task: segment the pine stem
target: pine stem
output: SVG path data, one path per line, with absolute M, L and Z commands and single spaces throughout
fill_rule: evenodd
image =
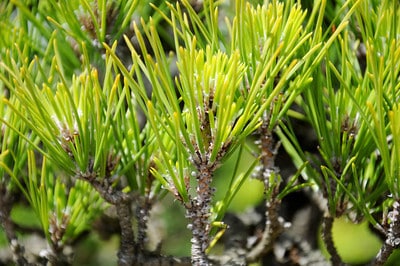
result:
M 385 264 L 388 259 L 394 250 L 400 246 L 400 209 L 400 205 L 399 201 L 395 201 L 393 205 L 393 211 L 389 212 L 388 217 L 390 220 L 389 228 L 386 234 L 386 239 L 377 256 L 374 265 L 380 266 Z
M 121 191 L 114 189 L 109 181 L 110 177 L 108 176 L 101 179 L 97 179 L 96 173 L 89 173 L 78 173 L 77 177 L 90 183 L 93 187 L 101 196 L 104 200 L 116 207 L 117 214 L 119 221 L 121 230 L 120 243 L 120 248 L 118 254 L 118 265 L 123 266 L 133 265 L 136 261 L 136 254 L 135 247 L 136 247 L 134 234 L 132 221 L 131 204 L 131 198 L 126 194 Z
M 343 263 L 338 253 L 333 240 L 332 231 L 333 226 L 334 218 L 330 216 L 324 216 L 323 220 L 322 229 L 322 236 L 328 252 L 331 255 L 330 260 L 333 266 L 338 266 L 343 265 Z
M 213 191 L 210 185 L 212 180 L 212 167 L 208 167 L 206 163 L 203 163 L 198 166 L 199 173 L 197 178 L 198 182 L 196 190 L 197 196 L 191 201 L 191 205 L 187 211 L 187 215 L 191 222 L 189 226 L 192 232 L 191 247 L 192 265 L 211 265 L 205 251 L 209 244 L 210 222 L 209 220 L 211 207 L 211 200 L 213 195 Z
M 276 239 L 280 236 L 283 231 L 282 223 L 279 219 L 278 213 L 278 209 L 280 205 L 280 201 L 279 201 L 276 196 L 279 190 L 275 189 L 273 194 L 275 194 L 274 197 L 266 201 L 266 205 L 265 218 L 266 216 L 265 228 L 261 239 L 257 245 L 246 255 L 247 262 L 254 262 L 258 260 L 262 256 L 266 254 L 272 250 Z
M 137 222 L 138 220 L 137 230 L 137 246 L 136 248 L 137 252 L 141 253 L 145 250 L 145 246 L 147 241 L 147 233 L 148 223 L 150 215 L 150 211 L 152 206 L 152 204 L 147 194 L 141 203 L 137 208 L 136 212 Z
M 116 204 L 116 209 L 120 224 L 121 229 L 120 244 L 120 249 L 118 253 L 118 265 L 123 266 L 134 265 L 136 253 L 135 250 L 135 245 L 134 234 L 132 226 L 132 217 L 130 207 L 130 203 L 122 201 Z
M 278 212 L 281 202 L 278 198 L 280 182 L 280 180 L 275 177 L 279 170 L 275 165 L 275 159 L 279 145 L 277 145 L 273 138 L 272 132 L 269 128 L 269 120 L 267 115 L 265 115 L 264 120 L 259 130 L 260 138 L 259 138 L 261 154 L 260 155 L 261 168 L 259 174 L 256 178 L 263 181 L 266 198 L 266 204 L 265 219 L 266 217 L 265 228 L 262 237 L 258 244 L 247 254 L 246 258 L 248 262 L 254 262 L 258 259 L 272 250 L 274 243 L 283 231 L 282 221 L 280 221 Z
M 66 232 L 66 229 L 70 218 L 68 214 L 64 212 L 62 217 L 60 221 L 57 219 L 57 215 L 54 213 L 51 214 L 49 222 L 49 228 L 51 243 L 50 247 L 51 249 L 47 255 L 47 259 L 48 259 L 51 265 L 71 265 L 73 253 L 68 256 L 64 254 L 64 250 L 65 246 L 62 240 Z

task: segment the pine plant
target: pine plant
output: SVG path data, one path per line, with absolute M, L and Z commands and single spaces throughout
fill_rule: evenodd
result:
M 114 0 L 29 1 L 11 0 L 0 3 L 0 89 L 1 93 L 0 112 L 0 224 L 10 256 L 0 256 L 0 264 L 35 265 L 69 265 L 81 263 L 74 258 L 78 245 L 93 234 L 118 235 L 119 245 L 115 260 L 118 265 L 238 265 L 284 263 L 299 265 L 345 265 L 333 232 L 335 221 L 345 219 L 354 223 L 367 223 L 382 240 L 380 250 L 372 257 L 359 260 L 383 266 L 400 244 L 400 191 L 398 182 L 400 170 L 400 44 L 400 6 L 396 1 L 348 0 L 328 2 L 324 0 L 306 1 L 158 1 Z M 156 209 L 165 207 L 171 200 L 183 211 L 171 222 L 183 224 L 191 234 L 187 242 L 191 254 L 179 256 L 164 251 L 162 235 L 152 232 Z M 262 204 L 246 215 L 231 212 L 230 205 L 249 179 L 258 180 L 264 191 Z M 32 256 L 23 240 L 37 231 L 46 245 Z M 38 221 L 31 229 L 20 224 L 14 214 L 21 207 Z M 302 208 L 313 209 L 308 228 L 301 227 L 296 219 Z M 328 254 L 324 255 L 316 241 L 320 224 L 322 238 Z M 298 194 L 307 201 L 306 206 L 293 211 Z M 216 197 L 217 184 L 224 184 L 222 197 Z M 149 246 L 152 233 L 158 239 L 155 249 Z M 222 168 L 232 168 L 231 174 L 220 174 Z

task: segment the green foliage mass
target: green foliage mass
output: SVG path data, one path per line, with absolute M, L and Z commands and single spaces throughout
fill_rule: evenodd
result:
M 141 243 L 151 207 L 168 195 L 182 205 L 192 233 L 192 264 L 199 264 L 226 228 L 221 224 L 237 193 L 252 175 L 263 181 L 266 206 L 279 205 L 281 200 L 294 191 L 305 191 L 316 194 L 327 201 L 320 209 L 326 219 L 345 217 L 356 223 L 366 221 L 383 236 L 393 249 L 400 247 L 398 209 L 400 201 L 400 43 L 400 9 L 398 1 L 324 1 L 266 1 L 256 4 L 241 0 L 230 6 L 223 1 L 203 1 L 201 8 L 186 0 L 170 2 L 160 1 L 117 0 L 27 1 L 13 0 L 0 3 L 0 127 L 0 190 L 4 195 L 1 201 L 10 204 L 10 209 L 4 208 L 1 212 L 10 214 L 13 206 L 12 196 L 21 195 L 40 222 L 40 228 L 54 253 L 71 244 L 91 228 L 93 222 L 113 206 L 118 209 L 127 202 L 137 209 L 135 249 L 144 252 Z M 265 145 L 275 133 L 297 170 L 289 177 L 282 177 L 275 165 L 275 145 Z M 308 125 L 316 135 L 317 151 L 307 151 L 302 145 L 296 126 L 299 121 Z M 214 196 L 214 184 L 224 184 L 223 192 Z M 260 146 L 249 144 L 255 138 L 259 138 Z M 5 229 L 9 241 L 15 236 Z M 5 227 L 7 217 L 0 222 Z M 381 253 L 387 252 L 385 244 Z

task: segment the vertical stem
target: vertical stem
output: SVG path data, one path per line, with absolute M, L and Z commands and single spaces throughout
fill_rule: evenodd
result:
M 276 240 L 280 235 L 283 231 L 283 227 L 281 221 L 279 221 L 278 210 L 279 205 L 280 207 L 280 202 L 276 196 L 279 190 L 275 189 L 273 194 L 275 194 L 274 198 L 266 201 L 266 205 L 265 218 L 266 216 L 265 228 L 261 239 L 257 245 L 246 255 L 246 259 L 248 263 L 254 262 L 258 260 L 262 256 L 266 254 L 272 250 Z
M 120 244 L 120 248 L 118 254 L 118 266 L 129 266 L 134 265 L 136 253 L 135 250 L 135 243 L 134 234 L 132 226 L 132 217 L 130 207 L 130 202 L 122 201 L 115 204 L 117 213 L 119 220 L 121 229 Z
M 372 264 L 376 266 L 381 266 L 385 265 L 386 262 L 390 256 L 394 249 L 394 247 L 390 245 L 389 245 L 385 242 L 381 248 L 375 259 L 375 262 Z
M 324 216 L 323 220 L 322 229 L 322 236 L 328 252 L 331 255 L 330 260 L 333 266 L 336 266 L 343 265 L 343 263 L 338 253 L 333 240 L 332 233 L 334 218 L 330 216 Z
M 137 259 L 135 247 L 136 247 L 134 234 L 132 221 L 131 206 L 131 198 L 126 194 L 120 191 L 114 189 L 109 181 L 109 175 L 107 175 L 101 179 L 97 179 L 96 173 L 90 173 L 92 172 L 85 173 L 79 172 L 77 178 L 84 180 L 90 183 L 93 187 L 101 196 L 104 200 L 116 207 L 117 214 L 119 221 L 121 230 L 120 241 L 120 248 L 118 254 L 118 266 L 129 266 L 134 265 Z
M 137 227 L 137 241 L 136 248 L 137 252 L 142 253 L 145 249 L 145 247 L 147 239 L 147 232 L 148 222 L 150 214 L 151 205 L 152 205 L 148 195 L 145 195 L 145 197 L 141 203 L 137 208 L 136 215 L 138 224 Z
M 258 244 L 246 255 L 247 262 L 253 262 L 255 261 L 272 250 L 275 241 L 279 237 L 283 230 L 282 222 L 280 221 L 278 212 L 281 202 L 278 198 L 280 182 L 280 180 L 276 178 L 277 173 L 279 170 L 275 165 L 275 159 L 277 152 L 278 146 L 273 139 L 272 132 L 269 128 L 269 120 L 266 114 L 259 130 L 260 138 L 259 140 L 261 153 L 260 159 L 261 167 L 259 174 L 256 178 L 263 181 L 266 198 L 266 204 L 265 219 L 266 217 L 265 228 L 262 237 Z
M 206 163 L 203 163 L 198 166 L 199 173 L 197 179 L 198 183 L 196 189 L 197 195 L 191 202 L 191 206 L 187 210 L 187 217 L 191 220 L 191 224 L 188 225 L 192 232 L 191 249 L 192 264 L 196 266 L 200 266 L 211 265 L 205 252 L 209 244 L 210 221 L 209 221 L 213 191 L 210 185 L 212 178 L 212 167 L 208 167 Z
M 258 179 L 265 180 L 264 182 L 268 182 L 269 178 L 268 173 L 278 172 L 278 168 L 275 165 L 275 160 L 277 152 L 279 147 L 273 137 L 272 129 L 269 129 L 270 123 L 266 113 L 263 122 L 259 129 L 260 139 L 259 141 L 260 143 L 261 154 L 260 159 L 263 170 L 262 172 L 263 176 Z M 270 186 L 269 183 L 265 183 L 265 187 L 267 190 Z M 266 174 L 268 176 L 264 176 Z
M 50 214 L 49 219 L 49 229 L 51 242 L 50 244 L 50 248 L 49 252 L 46 257 L 51 265 L 71 265 L 73 253 L 68 256 L 64 254 L 64 244 L 62 240 L 65 234 L 68 223 L 70 218 L 68 214 L 64 212 L 61 220 L 57 220 L 57 215 L 54 213 Z
M 136 250 L 140 255 L 144 253 L 147 240 L 147 233 L 148 223 L 150 215 L 150 212 L 153 206 L 153 199 L 151 195 L 151 191 L 153 182 L 154 182 L 155 178 L 151 172 L 149 166 L 148 174 L 146 179 L 146 183 L 145 192 L 143 197 L 139 198 L 138 202 L 138 206 L 136 211 L 137 223 L 138 221 L 137 229 L 137 233 Z M 151 166 L 154 167 L 153 162 Z
M 393 205 L 393 210 L 387 214 L 390 221 L 389 228 L 386 234 L 386 239 L 377 256 L 376 257 L 374 265 L 383 266 L 390 256 L 393 251 L 400 246 L 400 209 L 400 205 L 399 201 L 395 201 Z

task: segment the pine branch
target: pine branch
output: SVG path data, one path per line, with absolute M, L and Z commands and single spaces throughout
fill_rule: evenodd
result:
M 330 216 L 324 216 L 323 220 L 322 235 L 325 244 L 328 252 L 329 252 L 330 256 L 330 260 L 333 266 L 337 266 L 344 265 L 338 253 L 334 243 L 332 235 L 332 231 L 334 219 Z
M 135 245 L 134 234 L 132 226 L 132 215 L 130 209 L 130 203 L 122 201 L 116 204 L 117 215 L 119 219 L 120 223 L 121 230 L 120 243 L 120 248 L 118 252 L 118 265 L 123 266 L 127 266 L 134 265 L 135 258 L 136 254 Z
M 191 246 L 192 262 L 193 265 L 211 265 L 209 260 L 206 254 L 206 250 L 209 244 L 209 235 L 211 227 L 210 221 L 211 201 L 213 194 L 213 189 L 211 186 L 212 176 L 215 169 L 214 165 L 209 166 L 207 161 L 204 162 L 200 161 L 196 164 L 198 171 L 197 178 L 196 196 L 191 201 L 189 208 L 187 208 L 187 216 L 191 221 L 189 227 L 192 232 Z
M 138 232 L 137 233 L 137 237 L 136 250 L 139 254 L 145 251 L 145 245 L 147 241 L 147 234 L 146 232 L 148 227 L 148 223 L 150 216 L 150 211 L 152 207 L 153 204 L 151 200 L 148 195 L 149 194 L 146 194 L 143 199 L 139 201 L 139 204 L 136 209 L 136 217 L 138 222 L 137 227 Z
M 389 228 L 386 234 L 386 239 L 381 248 L 375 259 L 374 265 L 383 266 L 386 262 L 394 250 L 400 247 L 400 205 L 399 201 L 395 201 L 393 205 L 393 211 L 389 212 L 388 217 L 390 220 Z
M 283 232 L 284 228 L 283 224 L 278 214 L 278 209 L 280 206 L 280 200 L 277 199 L 278 189 L 275 189 L 273 195 L 274 193 L 274 198 L 270 200 L 267 200 L 266 205 L 265 218 L 266 216 L 265 228 L 262 235 L 261 239 L 256 246 L 252 248 L 252 249 L 246 256 L 246 262 L 255 262 L 264 255 L 270 252 L 273 248 L 274 244 L 276 240 L 281 234 Z
M 276 240 L 281 234 L 284 228 L 282 219 L 279 216 L 278 212 L 280 207 L 281 201 L 278 197 L 279 191 L 280 179 L 276 177 L 279 170 L 275 165 L 275 159 L 279 145 L 275 143 L 270 128 L 270 121 L 268 116 L 266 113 L 263 118 L 263 122 L 258 131 L 260 135 L 259 139 L 261 151 L 260 159 L 261 163 L 260 175 L 256 177 L 264 182 L 264 189 L 266 197 L 265 228 L 261 239 L 257 245 L 248 253 L 246 258 L 248 262 L 253 262 L 260 258 L 264 255 L 271 251 Z
M 110 177 L 106 177 L 100 180 L 96 178 L 96 173 L 78 173 L 77 178 L 84 180 L 90 183 L 108 203 L 115 205 L 121 229 L 120 244 L 120 248 L 118 254 L 118 265 L 133 265 L 136 260 L 136 252 L 135 248 L 136 244 L 133 229 L 131 207 L 131 197 L 121 191 L 116 190 L 112 187 L 112 183 L 109 181 Z

